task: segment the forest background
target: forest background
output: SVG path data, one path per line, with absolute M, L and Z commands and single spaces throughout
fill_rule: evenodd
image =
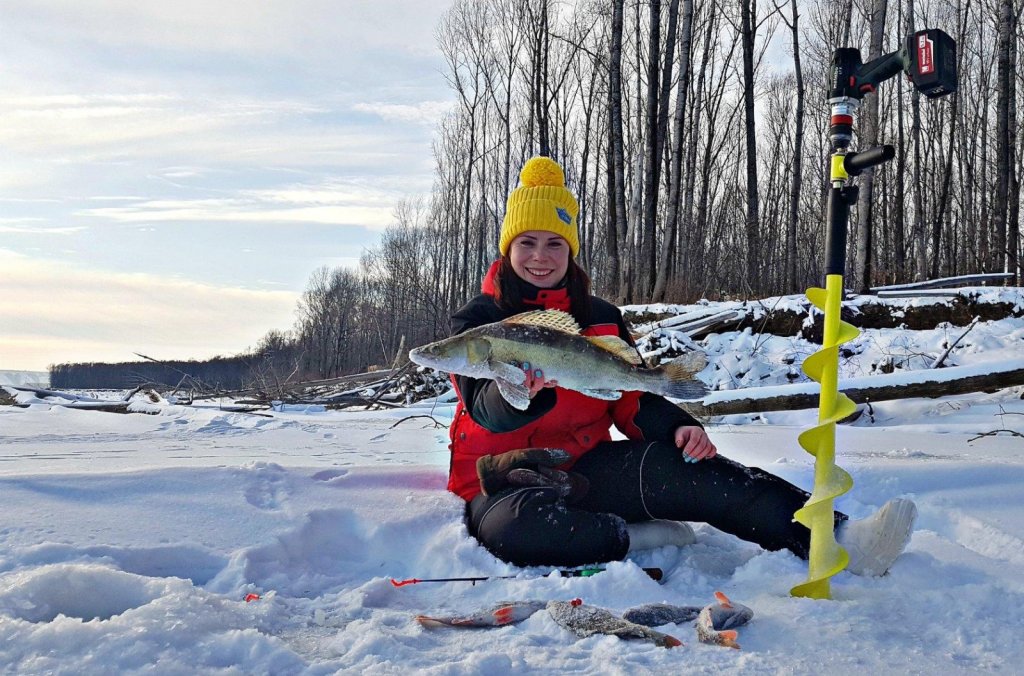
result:
M 928 101 L 900 77 L 865 97 L 856 125 L 860 150 L 887 142 L 897 148 L 895 160 L 859 177 L 860 198 L 851 216 L 846 283 L 852 289 L 971 273 L 1010 271 L 1009 284 L 1018 284 L 1022 261 L 1018 179 L 1024 159 L 1017 138 L 1021 8 L 1011 0 L 916 1 L 850 0 L 757 2 L 753 0 L 456 0 L 436 28 L 437 42 L 457 104 L 434 133 L 435 181 L 430 195 L 396 204 L 393 223 L 357 267 L 314 270 L 298 304 L 294 328 L 272 330 L 242 356 L 172 364 L 57 364 L 50 369 L 52 387 L 120 387 L 138 380 L 169 382 L 180 370 L 226 389 L 250 384 L 254 374 L 299 378 L 330 378 L 392 363 L 402 351 L 448 333 L 448 316 L 477 292 L 483 274 L 494 259 L 506 196 L 518 183 L 518 170 L 531 155 L 549 155 L 561 163 L 580 204 L 580 262 L 591 274 L 595 292 L 620 304 L 759 297 L 799 292 L 823 279 L 830 112 L 826 98 L 831 54 L 839 46 L 860 48 L 864 61 L 900 49 L 904 36 L 922 28 L 942 28 L 956 40 L 959 93 Z

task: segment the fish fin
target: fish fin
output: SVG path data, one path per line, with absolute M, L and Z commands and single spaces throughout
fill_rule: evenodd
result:
M 587 396 L 597 399 L 608 401 L 615 401 L 620 399 L 622 393 L 617 390 L 585 389 L 576 390 Z
M 664 642 L 664 647 L 669 648 L 683 646 L 684 644 L 678 639 L 670 635 L 664 635 L 663 644 Z
M 707 358 L 702 352 L 690 352 L 659 367 L 668 382 L 662 394 L 671 397 L 681 399 L 700 399 L 707 393 L 708 389 L 704 383 L 696 379 L 695 375 L 707 365 Z
M 520 411 L 525 411 L 530 405 L 529 390 L 521 383 L 515 383 L 499 377 L 494 379 L 501 395 L 509 404 Z
M 719 591 L 715 591 L 714 595 L 717 601 L 725 608 L 733 608 L 732 604 L 729 598 L 723 593 Z
M 558 310 L 536 310 L 515 315 L 501 322 L 505 324 L 515 324 L 542 327 L 573 335 L 579 335 L 582 329 L 571 314 Z
M 628 343 L 617 336 L 605 335 L 600 336 L 589 336 L 585 339 L 592 344 L 608 352 L 633 365 L 640 365 L 643 363 L 640 355 L 635 348 Z
M 690 351 L 662 365 L 661 366 L 679 379 L 690 379 L 706 367 L 708 362 L 705 353 L 698 351 Z
M 415 620 L 422 626 L 429 629 L 438 628 L 446 626 L 451 626 L 441 618 L 437 618 L 421 615 L 415 617 Z
M 511 383 L 520 384 L 524 383 L 526 379 L 526 375 L 524 371 L 510 364 L 492 359 L 488 359 L 487 364 L 489 371 L 494 375 L 495 379 L 501 379 Z
M 499 626 L 511 623 L 515 621 L 514 611 L 514 607 L 510 606 L 503 606 L 492 613 L 493 616 L 496 622 Z

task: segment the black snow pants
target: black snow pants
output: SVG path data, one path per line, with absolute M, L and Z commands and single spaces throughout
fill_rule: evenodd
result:
M 807 558 L 811 531 L 793 520 L 793 513 L 804 505 L 810 494 L 782 479 L 755 467 L 747 467 L 721 456 L 695 463 L 686 463 L 680 450 L 667 443 L 639 441 L 614 441 L 601 444 L 582 457 L 571 470 L 587 477 L 590 489 L 582 500 L 568 506 L 553 487 L 512 487 L 490 496 L 478 495 L 467 505 L 468 529 L 495 557 L 519 566 L 576 566 L 623 559 L 630 544 L 625 524 L 657 519 L 708 523 L 718 529 L 771 550 L 788 549 L 802 558 Z M 837 511 L 836 523 L 847 518 Z

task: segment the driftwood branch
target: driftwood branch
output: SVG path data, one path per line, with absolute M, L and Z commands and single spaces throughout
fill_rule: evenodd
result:
M 440 428 L 447 427 L 447 425 L 439 421 L 430 415 L 420 414 L 422 415 L 414 415 L 405 417 L 399 420 L 389 427 L 389 429 L 393 429 L 403 422 L 414 419 L 421 418 L 425 418 L 430 419 L 433 423 L 435 428 Z
M 975 317 L 971 324 L 967 328 L 956 340 L 949 345 L 941 356 L 935 361 L 931 367 L 933 369 L 937 369 L 941 367 L 945 360 L 958 343 L 978 324 L 980 317 Z
M 360 396 L 350 396 L 346 398 L 335 398 L 329 403 L 325 404 L 325 408 L 329 410 L 335 410 L 342 409 L 354 406 L 365 406 L 378 405 L 389 408 L 403 408 L 403 405 L 381 400 L 375 400 Z
M 75 394 L 32 387 L 8 385 L 9 389 L 26 392 L 30 392 L 40 397 L 58 397 L 76 402 L 91 403 L 107 403 L 102 400 Z
M 1024 434 L 1007 428 L 1003 428 L 979 434 L 976 436 L 969 439 L 968 442 L 969 443 L 988 436 L 997 436 L 1002 433 L 1007 433 L 1012 436 L 1024 438 Z

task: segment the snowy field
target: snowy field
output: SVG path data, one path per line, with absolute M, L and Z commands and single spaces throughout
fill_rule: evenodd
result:
M 649 551 L 588 578 L 561 578 L 546 569 L 517 569 L 496 560 L 467 535 L 459 499 L 445 492 L 447 430 L 422 415 L 446 424 L 453 412 L 450 403 L 386 412 L 279 411 L 265 417 L 165 404 L 148 406 L 156 415 L 122 415 L 54 408 L 29 394 L 18 395 L 30 408 L 0 407 L 0 673 L 320 674 L 669 673 L 1022 673 L 1024 647 L 1024 437 L 1024 387 L 987 394 L 877 403 L 872 414 L 839 428 L 839 464 L 852 473 L 856 485 L 837 505 L 855 518 L 866 515 L 893 496 L 911 497 L 921 514 L 908 550 L 884 578 L 866 579 L 843 573 L 834 578 L 831 602 L 792 598 L 787 591 L 806 576 L 806 565 L 788 552 L 770 553 L 699 524 L 697 545 Z M 704 606 L 717 590 L 754 609 L 753 621 L 739 630 L 740 651 L 698 643 L 690 625 L 662 626 L 686 645 L 672 649 L 605 636 L 577 639 L 541 611 L 516 626 L 475 630 L 426 630 L 413 620 L 418 613 L 470 612 L 502 600 L 573 600 L 620 611 L 648 602 Z M 795 438 L 816 420 L 816 411 L 734 416 L 710 422 L 708 431 L 722 454 L 810 487 L 813 464 Z M 738 370 L 768 385 L 790 381 L 786 356 L 811 354 L 815 346 L 793 339 L 761 340 L 746 334 L 723 334 L 700 342 L 713 362 L 702 376 L 715 388 L 738 386 Z M 845 376 L 870 375 L 874 363 L 898 353 L 924 369 L 963 329 L 867 332 L 843 368 Z M 965 366 L 1024 358 L 1024 319 L 979 324 L 950 355 L 953 364 Z M 389 578 L 514 575 L 516 579 L 392 587 Z M 660 584 L 646 577 L 641 566 L 660 566 L 667 575 Z

